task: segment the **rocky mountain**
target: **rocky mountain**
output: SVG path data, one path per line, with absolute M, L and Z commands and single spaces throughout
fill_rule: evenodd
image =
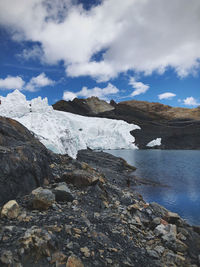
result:
M 170 212 L 163 207 L 155 203 L 146 203 L 141 196 L 135 192 L 136 186 L 145 182 L 134 176 L 134 168 L 121 159 L 106 153 L 87 150 L 79 151 L 77 161 L 66 155 L 55 154 L 46 149 L 26 128 L 19 123 L 11 119 L 0 117 L 0 200 L 0 266 L 27 267 L 43 267 L 58 266 L 62 267 L 127 266 L 139 267 L 144 266 L 150 267 L 175 266 L 190 266 L 197 267 L 200 262 L 200 230 L 198 226 L 192 226 L 185 222 L 178 214 Z
M 93 97 L 86 100 L 82 99 L 75 99 L 72 101 L 65 101 L 63 100 L 58 102 L 53 105 L 54 109 L 70 112 L 82 115 L 102 117 L 123 120 L 129 123 L 134 123 L 140 126 L 142 130 L 136 130 L 132 133 L 136 140 L 136 144 L 139 148 L 143 149 L 147 148 L 147 144 L 153 140 L 161 137 L 161 146 L 158 148 L 165 149 L 200 149 L 200 108 L 191 109 L 185 108 L 175 108 L 158 103 L 151 103 L 143 101 L 125 101 L 118 103 L 111 101 L 109 104 L 104 101 L 95 99 L 95 103 L 99 105 L 105 103 L 110 106 L 110 110 L 104 111 L 100 111 L 95 113 L 87 103 L 93 101 Z
M 4 203 L 9 200 L 28 193 L 35 188 L 44 184 L 44 182 L 50 181 L 52 178 L 52 174 L 49 166 L 50 160 L 50 152 L 34 137 L 32 133 L 27 130 L 26 128 L 16 121 L 5 117 L 0 117 L 0 193 L 0 204 Z

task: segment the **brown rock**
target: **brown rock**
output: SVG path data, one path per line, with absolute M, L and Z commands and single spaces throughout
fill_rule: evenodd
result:
M 18 217 L 19 213 L 19 207 L 18 203 L 14 200 L 11 200 L 5 204 L 2 209 L 1 214 L 2 217 L 6 217 L 10 219 L 13 219 Z
M 88 248 L 86 247 L 82 247 L 84 248 L 80 248 L 81 252 L 83 253 L 85 257 L 90 257 L 90 252 Z
M 78 257 L 74 256 L 70 256 L 67 261 L 66 266 L 67 267 L 84 267 L 83 263 L 82 262 Z
M 66 183 L 69 183 L 74 184 L 74 185 L 79 187 L 80 186 L 89 186 L 97 184 L 99 180 L 99 176 L 98 178 L 97 174 L 83 170 L 74 170 L 73 172 L 64 174 L 63 177 L 64 181 L 65 179 Z

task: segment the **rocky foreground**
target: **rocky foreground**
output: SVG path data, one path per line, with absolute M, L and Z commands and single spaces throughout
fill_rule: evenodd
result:
M 98 266 L 181 266 L 200 266 L 200 228 L 196 226 L 191 226 L 181 219 L 178 214 L 170 212 L 156 203 L 146 203 L 140 195 L 133 192 L 132 188 L 143 182 L 133 175 L 134 168 L 121 159 L 102 152 L 95 152 L 88 150 L 79 152 L 78 159 L 74 160 L 66 155 L 53 154 L 40 144 L 26 128 L 12 120 L 1 118 L 0 123 L 0 138 L 1 146 L 0 155 L 1 159 L 0 168 L 5 171 L 0 173 L 0 190 L 5 193 L 1 199 L 0 237 L 0 266 L 26 267 L 41 266 L 89 267 Z

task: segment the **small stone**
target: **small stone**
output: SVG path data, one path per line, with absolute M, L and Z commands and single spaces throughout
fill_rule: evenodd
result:
M 67 244 L 66 247 L 71 250 L 72 248 L 73 250 L 73 243 L 71 242 Z
M 180 231 L 177 235 L 177 238 L 181 240 L 181 241 L 185 241 L 187 239 Z
M 49 263 L 53 264 L 55 263 L 60 265 L 65 263 L 67 258 L 66 255 L 61 252 L 57 252 L 53 253 L 51 257 L 51 262 Z
M 90 252 L 88 248 L 86 247 L 82 247 L 84 248 L 80 248 L 80 250 L 84 255 L 86 257 L 90 257 Z
M 32 191 L 31 195 L 32 197 L 32 204 L 34 209 L 43 210 L 45 210 L 49 208 L 55 201 L 55 196 L 50 190 L 39 187 L 39 188 L 36 189 Z
M 176 247 L 177 251 L 181 252 L 185 252 L 188 248 L 188 246 L 184 243 L 181 241 L 177 239 L 176 240 Z
M 152 222 L 153 226 L 156 226 L 160 224 L 160 217 L 155 217 Z
M 75 228 L 73 228 L 73 230 L 75 233 L 80 235 L 82 233 L 81 229 Z
M 2 217 L 6 217 L 10 219 L 13 219 L 18 217 L 19 213 L 19 207 L 18 203 L 14 200 L 11 200 L 5 204 L 2 209 L 1 214 Z
M 160 255 L 162 255 L 165 249 L 165 248 L 161 246 L 157 246 L 153 249 Z
M 7 264 L 8 265 L 12 264 L 13 260 L 13 256 L 11 251 L 9 250 L 4 250 L 1 254 L 1 255 L 0 259 L 3 264 Z
M 110 258 L 106 258 L 106 260 L 108 264 L 112 264 L 112 260 Z
M 183 256 L 177 255 L 176 256 L 175 262 L 176 262 L 178 266 L 184 266 L 185 260 L 185 258 Z
M 77 257 L 72 255 L 72 256 L 69 257 L 66 264 L 66 267 L 84 267 L 84 266 L 81 260 Z
M 152 250 L 147 250 L 148 255 L 153 258 L 158 259 L 159 257 L 158 253 L 156 251 Z
M 71 232 L 72 226 L 68 225 L 67 225 L 65 225 L 65 229 L 66 233 L 71 235 L 73 233 Z

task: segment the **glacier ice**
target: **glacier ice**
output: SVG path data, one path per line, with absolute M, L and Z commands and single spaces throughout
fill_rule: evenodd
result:
M 41 99 L 41 97 L 36 98 L 29 101 L 26 98 L 22 93 L 16 90 L 5 97 L 1 97 L 0 115 L 12 118 L 18 121 L 34 133 L 45 146 L 56 153 L 67 154 L 74 158 L 76 157 L 78 150 L 85 149 L 88 147 L 92 149 L 136 149 L 135 138 L 130 133 L 130 131 L 141 128 L 139 126 L 120 120 L 82 116 L 60 111 L 53 110 L 52 106 L 49 106 L 47 98 Z
M 149 147 L 160 146 L 161 144 L 161 138 L 157 138 L 149 142 L 146 146 Z

